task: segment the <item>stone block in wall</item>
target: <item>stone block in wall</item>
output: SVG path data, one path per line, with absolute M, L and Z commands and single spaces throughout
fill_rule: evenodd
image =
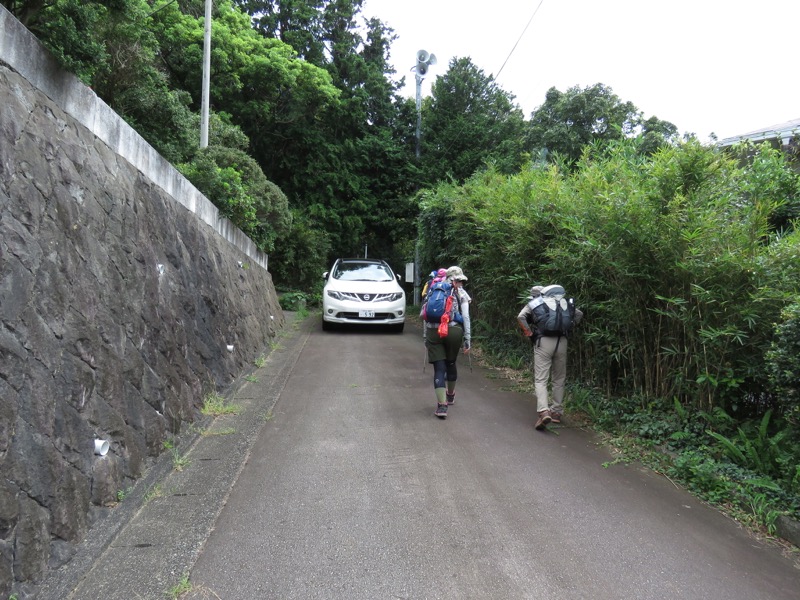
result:
M 48 501 L 47 507 L 50 517 L 49 534 L 54 537 L 63 541 L 77 543 L 81 541 L 88 530 L 88 510 L 75 510 L 75 507 L 88 507 L 90 499 L 90 490 L 83 472 L 71 466 L 62 463 L 56 480 L 52 489 L 52 497 Z
M 14 437 L 10 448 L 3 461 L 3 474 L 6 480 L 11 482 L 27 496 L 33 499 L 41 505 L 45 503 L 53 487 L 54 473 L 57 463 L 52 445 L 48 445 L 46 436 L 41 435 L 29 424 L 20 418 L 14 424 Z
M 0 376 L 0 396 L 4 401 L 0 403 L 0 471 L 1 471 L 8 451 L 11 444 L 11 439 L 14 433 L 14 425 L 17 418 L 18 408 L 18 394 Z M 4 354 L 0 347 L 0 363 Z M 0 338 L 2 338 L 2 333 L 0 333 Z
M 125 427 L 124 435 L 117 448 L 117 452 L 123 457 L 125 469 L 124 476 L 134 479 L 140 478 L 143 474 L 147 465 L 147 447 L 143 432 L 139 431 L 131 427 Z
M 117 501 L 117 493 L 125 488 L 122 470 L 120 465 L 121 461 L 117 456 L 110 454 L 102 457 L 97 456 L 92 468 L 91 483 L 91 501 L 94 505 L 103 506 L 110 505 Z
M 6 328 L 0 328 L 0 385 L 5 384 L 9 392 L 18 392 L 23 386 L 26 379 L 27 366 L 26 361 L 27 352 L 18 337 Z M 5 292 L 5 285 L 0 287 L 0 322 L 14 322 L 5 320 L 5 314 L 13 314 L 19 311 L 8 311 L 6 304 L 11 302 L 18 301 L 13 298 L 14 294 Z M 14 271 L 22 268 L 12 260 L 5 263 L 11 262 L 10 269 L 4 269 L 4 278 L 11 287 L 19 281 L 14 275 Z
M 48 569 L 57 569 L 70 561 L 76 555 L 76 548 L 75 544 L 59 539 L 51 540 L 50 549 L 50 554 L 48 562 Z
M 160 455 L 163 450 L 163 442 L 168 438 L 166 427 L 166 423 L 162 416 L 148 404 L 147 406 L 142 406 L 141 410 L 143 415 L 144 423 L 144 429 L 143 433 L 146 456 L 155 457 Z
M 12 544 L 0 539 L 0 597 L 5 598 L 9 597 L 12 589 L 13 581 L 13 572 L 12 568 L 13 554 L 13 549 Z
M 18 392 L 18 419 L 24 422 L 35 433 L 43 438 L 52 439 L 54 434 L 56 403 L 60 401 L 59 390 L 50 370 L 40 361 L 30 358 L 30 351 L 29 358 L 25 361 L 24 368 L 25 377 Z M 15 323 L 17 334 L 21 340 L 28 340 L 26 324 L 20 320 Z
M 50 441 L 59 454 L 63 461 L 82 472 L 88 472 L 90 468 L 90 462 L 92 455 L 92 444 L 95 437 L 92 427 L 83 414 L 69 403 L 60 398 L 55 401 L 53 433 Z
M 19 511 L 17 498 L 18 490 L 6 481 L 0 481 L 0 540 L 10 540 L 13 530 L 18 518 Z
M 50 552 L 49 512 L 34 500 L 23 494 L 19 494 L 19 516 L 14 535 L 13 570 L 15 579 L 19 581 L 30 581 L 37 582 L 41 580 L 47 571 Z

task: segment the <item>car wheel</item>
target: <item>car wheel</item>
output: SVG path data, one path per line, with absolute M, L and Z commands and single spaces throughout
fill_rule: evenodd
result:
M 332 323 L 328 322 L 323 319 L 322 322 L 322 327 L 323 331 L 330 331 L 334 328 Z
M 399 334 L 403 333 L 404 327 L 404 323 L 399 323 L 401 324 L 396 324 L 392 326 L 391 325 L 391 329 L 394 333 Z

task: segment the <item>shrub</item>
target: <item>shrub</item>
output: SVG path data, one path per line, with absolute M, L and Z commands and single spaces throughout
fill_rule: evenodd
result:
M 769 380 L 778 398 L 778 403 L 787 418 L 796 424 L 800 419 L 800 303 L 794 303 L 784 309 L 781 313 L 781 321 L 775 325 L 775 339 L 766 356 Z
M 260 250 L 268 253 L 274 249 L 276 239 L 288 233 L 292 219 L 286 196 L 275 184 L 267 180 L 258 164 L 242 150 L 223 146 L 210 146 L 199 151 L 192 161 L 178 166 L 182 173 L 220 210 L 220 214 L 226 217 L 250 237 Z
M 279 302 L 282 310 L 293 312 L 305 310 L 309 300 L 309 294 L 298 291 L 290 291 L 279 294 Z
M 687 451 L 680 454 L 675 460 L 669 471 L 670 475 L 685 483 L 689 489 L 705 499 L 714 502 L 723 502 L 729 498 L 732 486 L 725 478 L 721 476 L 715 462 L 711 459 L 693 451 Z

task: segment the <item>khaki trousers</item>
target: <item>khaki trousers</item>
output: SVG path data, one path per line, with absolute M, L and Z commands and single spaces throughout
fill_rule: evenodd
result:
M 534 375 L 535 391 L 537 402 L 537 412 L 548 410 L 559 413 L 563 413 L 563 403 L 567 361 L 567 337 L 541 337 L 534 344 Z M 552 390 L 552 405 L 550 401 L 548 395 L 548 381 Z

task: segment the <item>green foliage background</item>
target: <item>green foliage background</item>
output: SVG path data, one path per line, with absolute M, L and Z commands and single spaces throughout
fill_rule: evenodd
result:
M 420 194 L 419 249 L 424 272 L 457 263 L 466 270 L 473 299 L 473 339 L 498 363 L 519 368 L 530 359 L 530 343 L 519 334 L 516 318 L 532 285 L 562 284 L 586 315 L 570 343 L 570 410 L 587 415 L 594 426 L 615 436 L 615 445 L 625 448 L 635 439 L 631 457 L 675 478 L 703 498 L 738 511 L 739 516 L 773 532 L 778 514 L 800 515 L 800 313 L 800 233 L 796 228 L 800 195 L 800 179 L 781 153 L 767 146 L 741 146 L 731 153 L 693 141 L 664 145 L 651 155 L 641 152 L 640 138 L 586 145 L 577 163 L 531 163 L 516 175 L 504 175 L 492 169 L 475 174 L 462 185 L 443 183 Z
M 791 181 L 792 199 L 800 197 L 797 174 L 771 149 L 760 147 L 751 166 L 741 167 L 731 156 L 693 141 L 664 148 L 649 158 L 637 153 L 634 140 L 587 148 L 574 171 L 554 165 L 531 165 L 516 176 L 505 176 L 491 170 L 475 175 L 463 185 L 443 184 L 421 195 L 420 254 L 430 269 L 457 262 L 468 271 L 475 296 L 477 335 L 500 352 L 525 352 L 526 346 L 516 332 L 515 318 L 531 284 L 561 283 L 587 315 L 572 355 L 572 372 L 584 382 L 608 395 L 631 394 L 674 399 L 697 410 L 737 410 L 745 399 L 761 403 L 768 384 L 767 356 L 782 309 L 800 292 L 800 238 L 795 230 L 778 236 L 770 225 L 774 215 L 786 207 L 785 192 L 758 183 L 777 180 Z M 786 398 L 771 397 L 768 402 L 782 407 Z

